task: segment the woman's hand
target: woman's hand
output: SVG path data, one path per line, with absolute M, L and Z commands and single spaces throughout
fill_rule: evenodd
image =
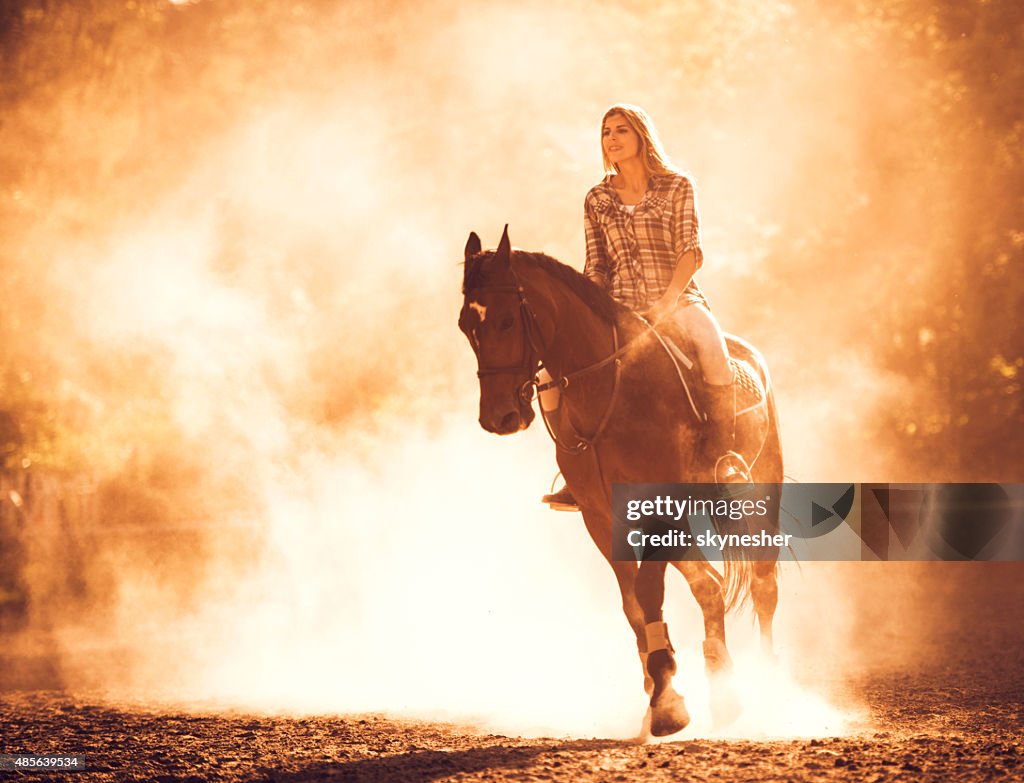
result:
M 681 257 L 674 272 L 673 277 L 666 290 L 660 298 L 650 305 L 643 313 L 644 317 L 652 324 L 656 324 L 668 317 L 677 307 L 679 298 L 689 283 L 697 267 L 697 258 L 696 251 L 691 249 Z
M 651 323 L 656 325 L 666 318 L 671 314 L 674 301 L 663 298 L 656 301 L 643 312 L 644 317 Z

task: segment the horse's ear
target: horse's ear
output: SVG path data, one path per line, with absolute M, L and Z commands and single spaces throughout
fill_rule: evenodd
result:
M 504 230 L 496 252 L 497 260 L 502 263 L 510 263 L 511 247 L 508 232 L 508 224 L 505 224 Z
M 471 232 L 467 241 L 464 252 L 464 256 L 466 261 L 481 251 L 482 247 L 480 238 L 478 236 L 475 232 Z

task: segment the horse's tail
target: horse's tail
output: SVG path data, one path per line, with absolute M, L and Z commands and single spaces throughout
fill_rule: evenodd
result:
M 758 457 L 751 466 L 754 481 L 760 483 L 782 483 L 784 474 L 781 443 L 781 434 L 774 394 L 774 389 L 765 359 L 752 344 L 733 335 L 726 335 L 731 357 L 745 360 L 758 372 L 765 391 L 768 422 L 764 445 Z M 753 564 L 746 548 L 727 547 L 724 553 L 724 574 L 720 581 L 724 594 L 726 613 L 742 608 L 752 596 Z M 775 522 L 775 533 L 779 528 L 780 499 L 776 491 L 768 502 L 770 518 Z M 777 572 L 778 566 L 777 560 L 775 566 Z
M 726 613 L 741 609 L 752 598 L 753 565 L 745 549 L 734 547 L 727 547 L 724 552 L 724 574 L 722 583 Z
M 709 562 L 704 562 L 706 572 L 718 585 L 722 589 L 726 613 L 740 609 L 752 598 L 753 564 L 742 548 L 732 547 L 726 547 L 723 552 L 723 572 L 721 573 Z

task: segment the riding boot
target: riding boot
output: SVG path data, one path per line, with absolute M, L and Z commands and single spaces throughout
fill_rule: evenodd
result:
M 552 510 L 575 512 L 579 510 L 578 504 L 565 483 L 561 488 L 552 493 L 542 496 L 542 503 L 548 504 Z M 542 414 L 547 421 L 553 435 L 557 438 L 560 428 L 561 406 L 548 410 L 542 410 Z
M 706 409 L 708 419 L 703 449 L 704 459 L 709 468 L 712 481 L 736 482 L 741 481 L 746 482 L 750 480 L 745 464 L 742 459 L 736 452 L 736 383 L 732 381 L 725 385 L 705 383 L 705 393 Z
M 579 507 L 574 497 L 568 487 L 563 483 L 562 487 L 553 493 L 547 494 L 542 497 L 542 503 L 548 504 L 552 510 L 576 512 L 574 511 L 579 511 Z

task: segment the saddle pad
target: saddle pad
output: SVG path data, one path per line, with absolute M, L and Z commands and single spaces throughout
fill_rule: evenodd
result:
M 687 356 L 682 347 L 690 347 L 685 337 L 678 329 L 675 323 L 671 323 L 669 328 L 661 332 L 661 338 L 679 373 L 680 378 L 695 414 L 700 419 L 704 419 L 704 407 L 702 401 L 704 381 L 699 366 Z M 759 377 L 745 360 L 730 357 L 729 361 L 733 368 L 736 388 L 736 411 L 737 415 L 751 411 L 765 403 L 765 391 Z M 691 390 L 695 391 L 696 395 L 692 394 Z
M 755 376 L 747 363 L 730 358 L 730 362 L 733 368 L 736 387 L 736 407 L 737 413 L 745 412 L 749 409 L 756 407 L 764 401 L 764 391 L 759 379 Z

